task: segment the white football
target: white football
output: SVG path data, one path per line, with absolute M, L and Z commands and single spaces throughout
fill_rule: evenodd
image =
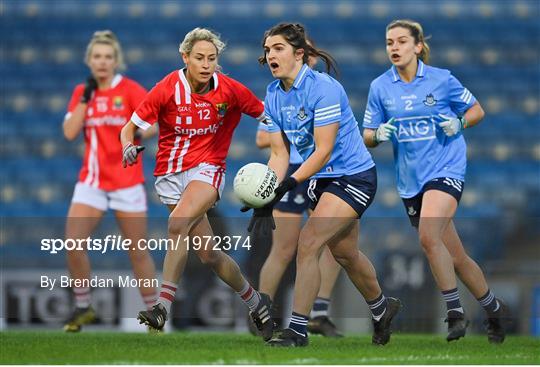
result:
M 235 176 L 233 185 L 235 194 L 246 206 L 254 208 L 259 208 L 269 203 L 275 196 L 274 190 L 277 186 L 277 176 L 273 170 L 266 165 L 259 163 L 249 163 L 241 168 Z

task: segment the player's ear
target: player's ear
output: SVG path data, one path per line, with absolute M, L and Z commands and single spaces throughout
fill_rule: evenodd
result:
M 185 53 L 180 52 L 181 55 L 184 63 L 187 66 L 189 58 L 189 55 Z
M 420 56 L 421 53 L 423 48 L 423 44 L 420 42 L 416 44 L 414 48 L 414 51 L 417 56 Z
M 300 48 L 295 51 L 295 59 L 298 61 L 303 60 L 305 50 L 302 48 Z

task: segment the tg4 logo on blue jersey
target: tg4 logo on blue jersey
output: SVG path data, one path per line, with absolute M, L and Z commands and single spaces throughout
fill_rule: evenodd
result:
M 305 158 L 306 152 L 308 156 L 313 149 L 315 145 L 314 144 L 314 135 L 305 127 L 300 128 L 302 129 L 296 130 L 286 130 L 284 131 L 287 136 L 289 140 L 295 147 L 300 155 Z

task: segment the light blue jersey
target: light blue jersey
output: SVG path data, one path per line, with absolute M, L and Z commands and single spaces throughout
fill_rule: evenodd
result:
M 428 66 L 419 60 L 416 77 L 411 83 L 403 82 L 394 66 L 371 83 L 363 124 L 364 128 L 375 129 L 381 124 L 387 122 L 391 117 L 395 118 L 395 125 L 398 129 L 391 138 L 393 145 L 396 164 L 396 177 L 399 195 L 403 198 L 411 198 L 420 192 L 425 183 L 437 177 L 449 177 L 464 181 L 466 168 L 466 145 L 462 133 L 450 137 L 437 125 L 444 120 L 443 116 L 451 117 L 462 116 L 477 100 L 448 70 Z
M 294 145 L 290 145 L 290 156 L 289 163 L 292 164 L 301 164 L 303 161 L 302 157 L 299 154 Z M 260 121 L 258 128 L 258 130 L 260 130 L 268 132 L 268 127 L 265 123 L 261 122 Z
M 351 175 L 368 170 L 375 165 L 361 138 L 357 123 L 350 107 L 348 98 L 341 84 L 327 74 L 312 70 L 305 63 L 297 76 L 293 85 L 287 92 L 283 90 L 279 80 L 274 81 L 268 86 L 265 101 L 265 113 L 267 118 L 268 130 L 272 133 L 282 131 L 286 134 L 291 146 L 295 147 L 303 162 L 315 151 L 314 128 L 336 123 L 340 123 L 333 151 L 329 162 L 312 178 L 337 177 Z

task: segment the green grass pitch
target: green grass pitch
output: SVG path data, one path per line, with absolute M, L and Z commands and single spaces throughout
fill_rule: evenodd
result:
M 325 339 L 318 336 L 311 337 L 309 346 L 305 348 L 273 348 L 265 346 L 260 339 L 249 335 L 228 333 L 176 333 L 155 335 L 111 332 L 83 332 L 79 334 L 67 334 L 60 332 L 0 332 L 0 364 L 540 364 L 540 338 L 509 336 L 503 345 L 489 345 L 485 336 L 469 336 L 454 343 L 447 343 L 442 335 L 394 334 L 390 343 L 384 347 L 372 347 L 370 336 L 351 336 L 338 340 Z

